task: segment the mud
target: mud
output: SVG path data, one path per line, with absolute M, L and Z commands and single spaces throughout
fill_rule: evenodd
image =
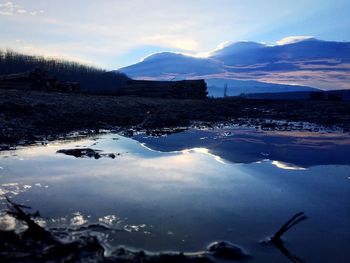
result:
M 41 216 L 38 212 L 32 214 L 26 211 L 24 211 L 32 208 L 15 203 L 7 197 L 8 209 L 6 213 L 25 224 L 27 228 L 21 232 L 0 230 L 0 258 L 1 262 L 141 262 L 147 262 L 152 263 L 157 262 L 188 262 L 209 263 L 220 262 L 221 260 L 230 261 L 242 261 L 249 260 L 252 256 L 241 247 L 228 241 L 216 241 L 210 244 L 205 250 L 191 253 L 175 252 L 159 252 L 155 253 L 123 247 L 119 247 L 113 250 L 110 255 L 106 256 L 106 251 L 97 238 L 89 234 L 90 228 L 98 228 L 109 229 L 101 225 L 92 225 L 79 230 L 86 230 L 86 235 L 80 235 L 72 242 L 63 241 L 61 237 L 70 234 L 69 230 L 51 229 L 46 229 L 38 225 L 34 219 Z M 295 225 L 306 219 L 303 213 L 298 213 L 289 220 L 270 238 L 263 243 L 273 245 L 279 250 L 293 263 L 300 263 L 305 261 L 290 253 L 281 239 L 282 235 Z
M 54 140 L 68 133 L 85 130 L 93 133 L 105 129 L 112 130 L 119 129 L 124 130 L 128 129 L 154 131 L 165 128 L 186 127 L 199 122 L 204 123 L 208 126 L 220 122 L 228 122 L 239 125 L 247 124 L 259 126 L 263 129 L 289 129 L 289 122 L 309 122 L 332 128 L 337 126 L 346 132 L 350 132 L 350 102 L 334 101 L 278 101 L 237 99 L 205 99 L 199 100 L 126 97 L 103 96 L 80 94 L 58 93 L 39 91 L 25 91 L 0 89 L 0 149 L 6 149 L 15 145 L 24 145 L 47 140 Z M 271 120 L 283 120 L 284 124 L 271 123 Z

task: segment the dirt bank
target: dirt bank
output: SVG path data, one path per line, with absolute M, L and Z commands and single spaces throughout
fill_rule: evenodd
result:
M 53 139 L 58 135 L 74 131 L 87 129 L 96 130 L 105 128 L 110 129 L 114 127 L 137 127 L 141 129 L 147 129 L 167 127 L 185 126 L 189 125 L 194 121 L 212 122 L 229 121 L 236 123 L 244 123 L 244 119 L 257 119 L 259 123 L 267 119 L 294 121 L 305 121 L 328 126 L 336 125 L 348 131 L 350 130 L 350 102 L 314 101 L 280 101 L 228 99 L 181 100 L 173 99 L 124 97 L 103 96 L 33 91 L 5 90 L 0 89 L 0 144 L 5 145 L 28 143 L 46 138 Z

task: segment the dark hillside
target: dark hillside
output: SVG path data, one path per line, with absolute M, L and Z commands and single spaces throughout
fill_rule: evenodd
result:
M 113 93 L 117 89 L 124 85 L 129 78 L 125 74 L 116 72 L 111 72 L 91 66 L 65 60 L 49 59 L 39 56 L 33 56 L 21 54 L 10 50 L 0 50 L 0 75 L 5 75 L 30 71 L 34 69 L 40 69 L 48 72 L 48 74 L 54 76 L 61 81 L 66 81 L 79 82 L 82 90 L 83 91 L 94 93 Z

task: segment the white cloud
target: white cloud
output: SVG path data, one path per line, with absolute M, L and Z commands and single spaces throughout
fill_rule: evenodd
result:
M 16 227 L 16 222 L 15 218 L 4 213 L 0 213 L 0 230 L 3 231 L 7 231 L 14 230 Z
M 193 39 L 177 35 L 152 35 L 154 36 L 150 36 L 144 37 L 140 40 L 146 44 L 151 44 L 156 45 L 173 48 L 182 50 L 187 51 L 195 51 L 198 47 L 198 43 Z
M 108 51 L 100 50 L 96 47 L 82 47 L 78 45 L 73 45 L 63 46 L 59 44 L 40 44 L 29 41 L 19 40 L 18 38 L 11 46 L 16 51 L 29 55 L 42 56 L 49 59 L 63 59 L 77 62 L 85 64 L 94 66 L 98 66 L 97 64 L 85 57 L 89 57 L 85 54 L 93 52 L 101 54 L 105 53 L 109 54 L 112 52 L 110 48 Z
M 14 8 L 18 8 L 19 6 L 18 5 L 13 3 L 13 2 L 8 1 L 8 2 L 1 4 L 0 3 L 0 7 L 9 8 L 9 9 Z
M 273 165 L 281 169 L 288 170 L 306 170 L 306 168 L 300 167 L 296 165 L 292 164 L 279 161 L 273 161 L 272 164 Z
M 15 28 L 12 34 L 14 39 L 22 39 L 45 43 L 45 47 L 59 42 L 59 51 L 77 45 L 81 48 L 98 46 L 97 52 L 93 51 L 87 56 L 82 57 L 108 66 L 114 64 L 111 68 L 123 66 L 132 63 L 123 55 L 132 50 L 153 47 L 166 48 L 170 51 L 185 52 L 195 54 L 210 49 L 223 39 L 218 32 L 224 32 L 228 36 L 237 35 L 236 27 L 228 26 L 223 22 L 229 18 L 234 17 L 232 24 L 238 24 L 240 20 L 238 16 L 233 16 L 232 12 L 218 15 L 217 11 L 207 7 L 207 2 L 202 0 L 200 5 L 182 0 L 174 2 L 159 0 L 143 1 L 135 0 L 126 2 L 122 4 L 118 1 L 86 1 L 83 5 L 81 1 L 69 1 L 70 10 L 67 10 L 68 0 L 58 1 L 49 5 L 43 5 L 41 1 L 28 1 L 28 5 L 24 6 L 27 13 L 20 16 L 16 13 L 17 20 L 8 26 Z M 109 56 L 99 56 L 99 50 L 110 50 Z M 45 7 L 45 16 L 39 16 L 40 10 Z M 77 56 L 83 53 L 78 50 Z M 36 48 L 46 48 L 41 45 Z M 119 61 L 118 56 L 123 56 Z M 38 13 L 29 14 L 34 11 Z M 73 53 L 71 49 L 69 55 Z
M 45 12 L 42 10 L 35 11 L 37 10 L 30 10 L 32 11 L 27 10 L 20 5 L 18 4 L 16 4 L 10 1 L 4 3 L 0 3 L 0 15 L 7 16 L 20 15 L 24 15 L 28 14 L 34 16 L 35 16 L 38 14 L 42 14 Z
M 10 16 L 14 14 L 13 13 L 9 11 L 4 11 L 0 10 L 0 15 L 6 16 Z
M 276 42 L 278 46 L 279 45 L 284 45 L 291 44 L 303 41 L 305 40 L 315 38 L 312 36 L 289 36 L 287 37 L 286 37 Z
M 194 55 L 196 57 L 203 58 L 207 58 L 214 54 L 217 51 L 223 49 L 233 43 L 235 42 L 232 41 L 225 41 L 221 43 L 216 47 L 216 48 L 210 51 L 206 52 L 201 52 Z
M 27 13 L 27 10 L 23 9 L 19 9 L 18 8 L 17 13 L 23 14 Z
M 75 213 L 74 213 L 72 218 L 71 218 L 70 222 L 72 226 L 80 226 L 88 222 L 86 218 L 84 218 L 84 216 L 79 212 Z
M 165 49 L 171 51 L 189 53 L 195 56 L 204 57 L 209 56 L 216 44 L 228 39 L 235 41 L 242 39 L 257 40 L 264 39 L 270 42 L 272 38 L 265 38 L 266 32 L 271 32 L 283 20 L 285 24 L 294 23 L 296 15 L 306 10 L 316 11 L 312 8 L 318 0 L 298 1 L 274 1 L 271 12 L 261 12 L 267 5 L 264 1 L 252 0 L 254 4 L 246 1 L 232 0 L 209 1 L 203 0 L 190 1 L 186 0 L 169 1 L 159 0 L 151 0 L 147 1 L 137 0 L 122 1 L 70 0 L 51 1 L 39 0 L 0 0 L 0 31 L 2 47 L 16 39 L 21 39 L 34 42 L 37 49 L 46 49 L 50 54 L 53 52 L 78 57 L 92 61 L 102 66 L 112 69 L 132 64 L 147 53 Z M 106 51 L 111 53 L 101 55 L 101 50 Z M 318 32 L 309 31 L 311 35 Z M 216 49 L 224 47 L 226 43 Z

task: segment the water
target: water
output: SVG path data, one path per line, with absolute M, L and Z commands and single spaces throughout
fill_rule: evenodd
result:
M 251 262 L 290 262 L 275 248 L 261 245 L 258 241 L 272 234 L 287 220 L 297 212 L 304 211 L 309 219 L 296 226 L 285 235 L 286 247 L 294 254 L 308 262 L 349 262 L 350 256 L 347 250 L 350 245 L 350 135 L 338 133 L 282 132 L 266 132 L 243 128 L 225 128 L 210 130 L 192 130 L 164 137 L 156 138 L 140 134 L 130 138 L 115 134 L 98 135 L 93 137 L 59 141 L 42 146 L 25 147 L 14 151 L 0 152 L 0 198 L 6 195 L 41 212 L 40 224 L 50 227 L 64 227 L 77 228 L 100 222 L 116 231 L 94 231 L 107 249 L 122 245 L 153 251 L 182 251 L 187 252 L 203 250 L 212 241 L 227 240 L 242 246 L 253 255 Z M 100 159 L 82 158 L 56 153 L 60 149 L 85 148 L 102 150 Z M 12 219 L 2 215 L 0 222 L 0 227 L 8 229 L 21 227 Z M 109 153 L 115 153 L 115 159 L 109 158 Z M 1 208 L 6 207 L 3 198 Z

